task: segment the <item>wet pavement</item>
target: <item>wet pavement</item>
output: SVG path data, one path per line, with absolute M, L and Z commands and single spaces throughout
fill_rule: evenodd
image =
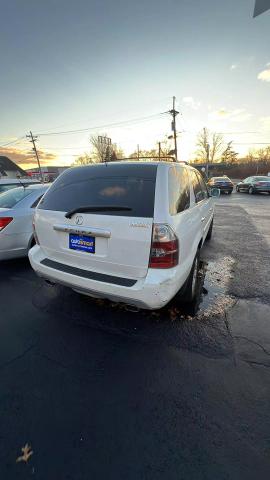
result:
M 269 213 L 270 197 L 234 194 L 229 197 L 223 196 L 218 200 L 213 240 L 202 251 L 201 276 L 203 285 L 199 310 L 195 316 L 173 303 L 159 312 L 134 312 L 112 303 L 81 296 L 66 288 L 48 286 L 32 272 L 27 260 L 2 263 L 0 267 L 0 375 L 0 477 L 6 480 L 36 478 L 41 480 L 136 479 L 240 479 L 268 478 L 270 466 L 270 421 L 269 416 L 270 378 L 270 328 Z M 15 462 L 27 442 L 34 453 L 25 461 Z

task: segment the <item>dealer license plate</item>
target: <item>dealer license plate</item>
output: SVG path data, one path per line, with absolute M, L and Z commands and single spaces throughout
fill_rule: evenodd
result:
M 95 253 L 95 237 L 88 236 L 75 234 L 69 234 L 69 248 L 74 250 L 83 251 L 90 253 Z

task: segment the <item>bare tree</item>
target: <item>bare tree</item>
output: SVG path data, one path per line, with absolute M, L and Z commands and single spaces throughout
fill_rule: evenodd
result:
M 88 153 L 84 153 L 84 154 L 76 158 L 72 166 L 81 166 L 90 164 L 95 163 L 93 159 Z
M 215 132 L 211 133 L 208 129 L 204 128 L 198 135 L 197 140 L 197 146 L 198 148 L 196 153 L 197 157 L 197 162 L 202 163 L 206 162 L 207 158 L 208 144 L 209 146 L 209 159 L 212 163 L 218 158 L 220 153 L 222 152 L 224 140 L 221 134 Z
M 223 148 L 223 144 L 224 140 L 222 135 L 217 133 L 213 133 L 212 136 L 210 146 L 210 161 L 213 162 L 218 157 L 221 152 Z M 212 146 L 211 144 L 212 142 Z
M 95 162 L 96 163 L 100 163 L 104 161 L 105 161 L 107 152 L 108 152 L 108 145 L 99 142 L 99 135 L 92 135 L 90 138 L 90 143 L 92 147 L 92 156 Z M 105 133 L 106 134 L 102 134 L 103 137 L 107 137 L 109 136 Z
M 233 150 L 232 145 L 232 141 L 229 141 L 226 148 L 223 152 L 221 158 L 223 162 L 229 163 L 231 164 L 237 162 L 238 158 L 238 153 Z
M 95 163 L 100 163 L 106 161 L 115 161 L 124 158 L 124 153 L 122 149 L 118 147 L 115 143 L 110 145 L 103 143 L 99 142 L 99 135 L 92 135 L 90 138 L 90 143 L 92 147 L 92 156 Z M 100 135 L 108 139 L 108 134 L 104 133 Z

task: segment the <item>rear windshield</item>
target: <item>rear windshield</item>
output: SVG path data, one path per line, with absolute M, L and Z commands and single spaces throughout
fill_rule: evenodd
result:
M 16 188 L 19 186 L 16 184 L 3 184 L 5 185 L 0 185 L 0 194 L 11 189 Z
M 213 177 L 212 180 L 217 181 L 229 181 L 231 180 L 227 177 Z
M 258 177 L 254 177 L 254 180 L 257 181 L 266 181 L 270 182 L 270 177 L 262 176 Z
M 65 171 L 53 184 L 48 192 L 43 198 L 38 207 L 40 209 L 68 212 L 74 209 L 82 207 L 104 207 L 103 211 L 97 214 L 136 217 L 153 217 L 154 209 L 155 189 L 157 165 L 110 164 L 92 165 L 85 167 L 71 168 Z M 110 211 L 110 207 L 116 207 L 126 207 L 130 210 L 124 211 Z
M 26 197 L 33 192 L 33 190 L 24 188 L 22 187 L 17 187 L 15 188 L 9 189 L 9 190 L 5 192 L 0 194 L 0 208 L 12 208 L 18 203 Z

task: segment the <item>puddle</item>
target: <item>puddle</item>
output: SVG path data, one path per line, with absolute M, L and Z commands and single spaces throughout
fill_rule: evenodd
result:
M 235 277 L 233 276 L 234 270 L 234 259 L 230 257 L 225 257 L 217 261 L 202 262 L 202 268 L 205 272 L 204 281 L 201 292 L 201 298 L 196 316 L 199 318 L 207 318 L 218 315 L 224 314 L 224 312 L 235 304 L 235 298 L 232 296 L 226 293 L 231 280 Z

